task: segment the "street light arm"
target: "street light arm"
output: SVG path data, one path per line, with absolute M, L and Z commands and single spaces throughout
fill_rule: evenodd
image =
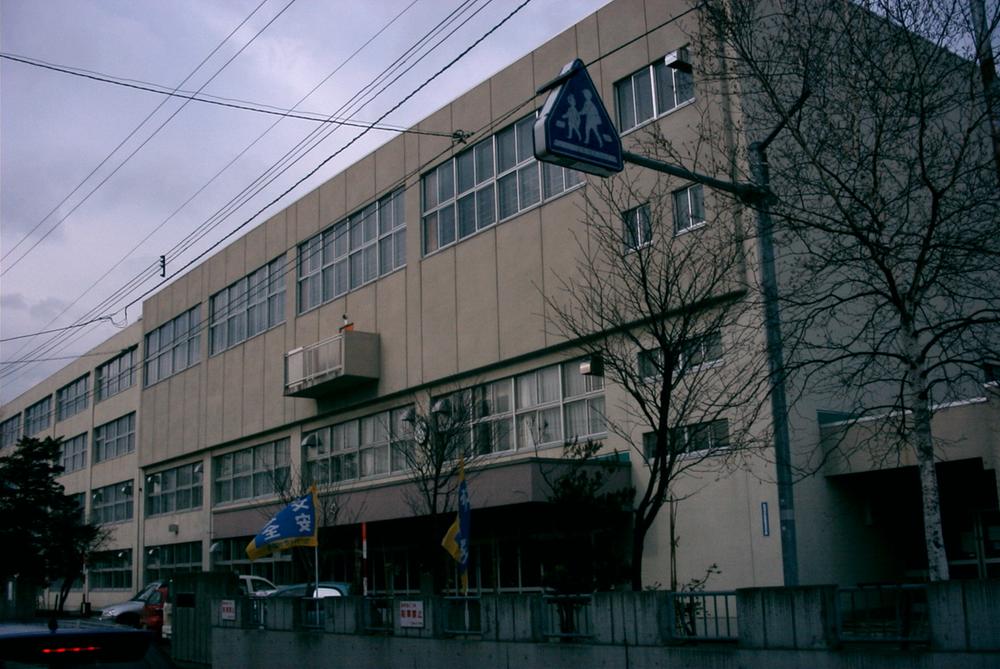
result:
M 683 167 L 637 154 L 627 151 L 622 151 L 622 157 L 624 161 L 687 180 L 705 185 L 715 189 L 730 193 L 745 201 L 754 201 L 767 194 L 765 190 L 754 184 L 728 181 L 723 180 L 696 172 Z

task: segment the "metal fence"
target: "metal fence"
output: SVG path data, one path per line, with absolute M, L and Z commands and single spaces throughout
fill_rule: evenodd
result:
M 591 627 L 591 609 L 592 595 L 545 595 L 543 599 L 543 635 L 548 638 L 557 638 L 565 640 L 581 640 L 592 636 Z
M 480 597 L 449 596 L 443 599 L 445 605 L 444 632 L 449 635 L 470 635 L 482 633 L 482 609 Z
M 320 598 L 302 598 L 297 601 L 301 617 L 302 627 L 309 629 L 323 629 L 326 615 L 324 599 Z
M 247 606 L 249 614 L 249 620 L 250 624 L 261 628 L 265 628 L 267 624 L 267 616 L 268 602 L 262 598 L 252 597 L 248 599 Z
M 393 598 L 383 597 L 365 597 L 363 601 L 363 610 L 364 632 L 371 634 L 393 634 L 394 628 L 395 604 Z
M 671 637 L 675 640 L 730 641 L 738 640 L 736 591 L 698 591 L 696 592 L 668 592 L 668 607 L 673 616 L 673 624 L 670 630 Z
M 903 584 L 899 585 L 878 585 L 841 588 L 838 592 L 838 609 L 840 637 L 846 641 L 872 641 L 926 643 L 930 641 L 930 628 L 926 584 Z

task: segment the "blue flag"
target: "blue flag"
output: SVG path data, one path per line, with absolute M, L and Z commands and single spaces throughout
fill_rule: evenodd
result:
M 276 551 L 297 546 L 318 546 L 316 517 L 317 499 L 316 487 L 312 486 L 308 494 L 296 499 L 275 515 L 246 547 L 246 553 L 251 560 L 266 556 Z
M 463 458 L 459 465 L 458 510 L 456 517 L 442 541 L 442 547 L 458 562 L 460 582 L 464 593 L 468 593 L 468 577 L 469 545 L 471 518 L 471 506 L 465 476 Z

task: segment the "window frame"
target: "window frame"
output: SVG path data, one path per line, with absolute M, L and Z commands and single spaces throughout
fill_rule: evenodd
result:
M 137 346 L 132 346 L 99 366 L 95 371 L 95 382 L 94 386 L 95 402 L 99 402 L 125 391 L 135 384 Z M 128 367 L 121 366 L 127 359 Z
M 686 187 L 673 191 L 672 196 L 672 202 L 674 218 L 674 230 L 676 236 L 707 225 L 704 201 L 704 188 L 702 184 L 692 184 Z M 678 205 L 680 198 L 683 198 L 685 206 L 683 215 Z M 700 219 L 696 214 L 695 210 L 700 206 Z
M 296 308 L 300 315 L 358 289 L 406 266 L 405 188 L 397 188 L 331 225 L 297 245 L 296 266 Z M 352 268 L 356 268 L 359 273 L 356 283 Z M 391 260 L 390 266 L 383 266 L 384 260 Z M 383 249 L 392 249 L 384 256 Z
M 135 451 L 136 421 L 136 415 L 134 411 L 95 427 L 93 431 L 93 460 L 94 464 L 125 456 Z
M 132 548 L 127 548 L 95 552 L 88 561 L 87 572 L 88 581 L 92 590 L 132 590 Z M 110 580 L 110 586 L 106 582 Z
M 203 571 L 203 540 L 146 546 L 143 554 L 144 558 L 143 572 L 146 583 L 169 580 L 174 574 L 189 573 L 197 573 Z M 179 555 L 183 551 L 186 555 Z
M 59 464 L 64 468 L 62 474 L 66 474 L 86 468 L 87 464 L 87 441 L 88 433 L 84 432 L 69 439 L 64 439 L 60 446 Z
M 150 387 L 200 363 L 200 343 L 201 323 L 200 312 L 201 302 L 194 306 L 150 331 L 144 335 L 144 350 L 143 375 L 144 387 Z M 178 361 L 179 352 L 184 359 Z M 152 368 L 156 373 L 150 374 Z
M 637 251 L 651 245 L 653 232 L 652 221 L 652 216 L 649 203 L 648 202 L 622 212 L 623 232 L 623 244 L 626 252 Z
M 665 64 L 662 57 L 616 81 L 613 86 L 617 126 L 621 135 L 627 134 L 693 102 L 695 98 L 693 73 L 679 68 L 673 68 Z M 640 78 L 643 82 L 648 80 L 648 103 L 650 107 L 650 115 L 640 119 L 639 114 L 637 94 L 637 82 Z M 665 88 L 661 79 L 664 73 L 670 73 L 670 106 L 665 98 Z M 628 85 L 628 102 L 631 107 L 627 110 L 622 109 L 627 96 L 623 95 Z M 690 91 L 690 96 L 681 99 L 684 90 Z M 626 124 L 625 111 L 629 112 L 630 121 Z
M 116 483 L 93 489 L 91 493 L 91 501 L 90 516 L 92 524 L 108 525 L 129 522 L 134 518 L 135 482 L 131 479 L 127 479 Z
M 265 332 L 285 322 L 286 268 L 286 255 L 282 254 L 212 295 L 208 299 L 209 325 L 208 329 L 209 357 L 219 354 Z M 254 319 L 250 316 L 261 313 L 264 321 L 259 329 L 254 329 Z
M 273 498 L 277 496 L 276 490 L 290 481 L 291 467 L 290 439 L 286 437 L 214 456 L 212 465 L 213 469 L 212 506 L 216 507 Z M 236 495 L 238 485 L 247 487 L 249 494 Z M 229 490 L 226 495 L 221 494 L 221 490 Z M 258 487 L 262 492 L 257 493 Z
M 40 400 L 28 406 L 24 411 L 24 417 L 23 436 L 31 437 L 50 427 L 52 423 L 52 395 L 48 395 Z M 41 415 L 36 415 L 36 411 L 41 411 Z
M 155 472 L 146 475 L 144 515 L 148 517 L 173 513 L 180 513 L 198 509 L 202 507 L 204 495 L 204 486 L 203 463 L 198 461 Z M 186 493 L 187 503 L 181 506 L 182 493 Z M 172 504 L 166 504 L 167 500 L 172 500 Z M 183 477 L 187 483 L 181 483 Z
M 85 410 L 88 406 L 89 372 L 63 386 L 56 391 L 56 422 L 64 420 Z
M 681 449 L 680 453 L 687 456 L 714 453 L 730 448 L 729 421 L 725 418 L 717 418 L 712 420 L 693 423 L 678 426 L 672 429 L 682 434 L 674 436 L 675 442 L 682 439 L 686 447 Z M 699 448 L 695 439 L 700 439 L 702 434 L 707 435 L 708 443 L 705 448 Z
M 713 328 L 680 343 L 681 350 L 676 370 L 677 375 L 711 368 L 723 364 L 725 357 L 725 351 L 721 328 Z M 636 354 L 637 371 L 642 379 L 660 378 L 663 365 L 662 350 L 658 348 L 639 349 Z M 714 357 L 705 357 L 693 363 L 689 360 L 694 356 L 691 351 L 694 347 L 698 347 L 698 356 L 706 356 L 717 348 L 719 354 Z
M 420 235 L 422 256 L 426 257 L 560 196 L 585 183 L 582 172 L 538 161 L 534 157 L 532 130 L 538 112 L 534 111 L 421 175 L 421 206 Z M 513 209 L 505 213 L 502 208 L 501 184 L 513 183 Z M 474 226 L 463 227 L 464 220 L 462 202 L 471 201 Z M 535 188 L 531 193 L 524 191 L 533 170 Z M 466 178 L 465 168 L 472 168 L 472 178 Z M 484 155 L 488 153 L 489 169 L 485 163 Z M 510 152 L 510 160 L 504 160 L 506 152 Z M 483 215 L 488 207 L 492 216 Z M 446 226 L 441 223 L 447 218 Z
M 22 434 L 21 413 L 18 413 L 0 422 L 0 450 L 16 445 L 20 439 Z
M 406 405 L 321 427 L 304 432 L 302 458 L 308 481 L 320 485 L 329 485 L 344 482 L 365 480 L 404 473 L 409 470 L 403 451 L 412 446 L 412 429 L 403 425 L 406 413 L 412 410 L 412 405 Z

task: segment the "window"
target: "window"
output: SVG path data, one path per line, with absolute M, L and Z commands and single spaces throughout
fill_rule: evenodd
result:
M 478 385 L 470 390 L 451 394 L 452 407 L 471 406 L 471 449 L 479 455 L 562 444 L 566 440 L 603 438 L 607 431 L 605 420 L 604 378 L 580 374 L 580 359 L 557 365 L 550 366 L 513 377 Z
M 210 355 L 216 354 L 277 325 L 285 321 L 285 257 L 282 255 L 212 296 L 209 301 L 210 335 Z
M 984 379 L 984 383 L 993 385 L 1000 384 L 1000 364 L 996 364 L 987 362 L 982 364 L 982 367 Z
M 202 477 L 203 464 L 198 462 L 146 475 L 146 499 L 145 512 L 147 516 L 199 508 L 202 503 L 203 488 Z
M 133 481 L 128 480 L 96 489 L 92 492 L 91 519 L 94 524 L 107 524 L 127 521 L 133 518 Z
M 284 489 L 290 481 L 290 468 L 289 461 L 290 449 L 288 438 L 217 456 L 213 460 L 213 469 L 215 473 L 215 505 L 256 498 L 273 496 L 276 490 Z
M 24 435 L 30 437 L 49 427 L 51 418 L 51 396 L 48 396 L 43 399 L 28 407 L 24 413 Z
M 671 429 L 672 445 L 679 453 L 704 453 L 729 447 L 728 421 L 724 418 L 712 421 L 691 424 Z M 656 432 L 645 432 L 643 436 L 643 454 L 647 460 L 655 457 L 656 451 Z
M 624 239 L 625 250 L 635 250 L 647 245 L 651 242 L 652 228 L 649 205 L 645 204 L 623 213 Z
M 673 192 L 675 231 L 679 233 L 696 227 L 705 223 L 703 186 L 699 184 Z
M 423 205 L 422 233 L 424 254 L 429 254 L 559 194 L 583 182 L 581 173 L 558 166 L 540 163 L 534 159 L 533 138 L 534 114 L 520 120 L 423 175 L 422 180 Z
M 279 551 L 252 561 L 246 556 L 245 547 L 255 538 L 252 536 L 219 539 L 212 544 L 210 550 L 212 570 L 218 572 L 232 572 L 243 574 L 261 576 L 275 583 L 290 583 L 294 581 L 291 551 Z
M 148 386 L 167 378 L 197 363 L 199 359 L 200 331 L 200 305 L 194 307 L 150 332 L 145 337 L 144 384 Z
M 96 463 L 122 456 L 135 451 L 135 414 L 134 412 L 94 428 L 94 462 Z
M 472 390 L 474 423 L 473 430 L 473 446 L 477 454 L 484 454 L 508 451 L 514 449 L 513 420 L 513 386 L 510 378 L 477 386 Z
M 722 359 L 723 355 L 721 331 L 717 329 L 686 342 L 682 349 L 682 360 L 684 369 L 692 369 L 701 365 L 717 362 Z
M 86 493 L 82 492 L 66 495 L 71 498 L 78 510 L 78 518 L 81 524 L 86 522 Z
M 617 82 L 615 86 L 619 131 L 623 133 L 636 127 L 652 119 L 663 115 L 694 98 L 693 77 L 691 72 L 666 66 L 662 59 Z
M 159 580 L 168 580 L 176 574 L 202 572 L 202 541 L 197 541 L 189 542 L 151 546 L 146 547 L 144 558 L 145 583 Z
M 679 452 L 692 453 L 718 450 L 729 447 L 728 421 L 724 419 L 696 423 L 679 427 L 673 431 L 674 443 Z
M 710 365 L 721 361 L 723 357 L 723 352 L 721 330 L 715 329 L 711 331 L 693 338 L 681 344 L 675 372 L 682 373 L 686 370 L 694 370 L 703 365 Z M 659 349 L 650 349 L 637 352 L 637 364 L 640 375 L 644 378 L 660 377 L 664 370 L 663 350 Z
M 62 420 L 83 411 L 88 405 L 88 395 L 89 375 L 85 375 L 59 389 L 56 394 L 56 420 Z
M 96 401 L 100 401 L 124 391 L 134 384 L 135 372 L 136 347 L 132 347 L 98 367 L 96 371 L 95 382 Z
M 87 461 L 87 432 L 70 439 L 64 440 L 60 447 L 60 458 L 59 463 L 63 468 L 65 473 L 75 471 L 86 467 Z
M 97 590 L 106 590 L 110 589 L 123 590 L 132 590 L 132 549 L 124 549 L 93 553 L 91 557 L 88 568 L 88 576 L 91 588 Z
M 298 308 L 301 313 L 346 293 L 404 266 L 406 257 L 403 189 L 398 189 L 299 245 L 298 250 Z
M 15 445 L 21 437 L 21 415 L 17 414 L 0 423 L 0 449 Z
M 310 481 L 319 484 L 326 484 L 404 471 L 408 467 L 406 450 L 412 447 L 410 439 L 412 429 L 403 421 L 408 408 L 398 408 L 305 433 L 303 458 Z
M 604 377 L 580 374 L 579 363 L 571 363 L 562 365 L 565 433 L 567 440 L 583 440 L 606 432 L 604 390 Z

